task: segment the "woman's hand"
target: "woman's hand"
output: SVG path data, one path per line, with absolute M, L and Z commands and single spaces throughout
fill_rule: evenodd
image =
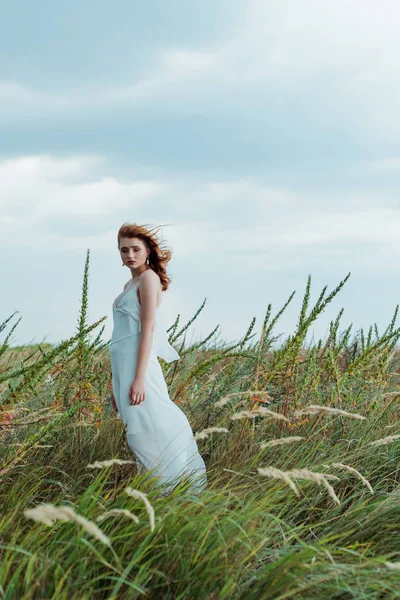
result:
M 137 405 L 145 400 L 145 382 L 143 378 L 138 378 L 136 376 L 130 387 L 129 396 L 131 405 Z
M 118 411 L 118 409 L 113 392 L 111 392 L 111 403 L 113 407 L 113 408 L 117 413 Z

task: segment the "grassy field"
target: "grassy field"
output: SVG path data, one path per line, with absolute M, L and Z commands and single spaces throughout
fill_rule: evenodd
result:
M 189 322 L 181 326 L 179 316 L 169 329 L 170 341 L 181 355 L 181 360 L 168 364 L 160 359 L 171 397 L 188 416 L 208 470 L 209 487 L 199 496 L 193 495 L 184 479 L 169 497 L 159 497 L 153 484 L 136 473 L 125 438 L 122 423 L 110 405 L 111 375 L 108 345 L 102 338 L 104 317 L 92 325 L 87 325 L 88 257 L 85 266 L 77 334 L 56 346 L 8 347 L 8 341 L 18 322 L 11 325 L 12 314 L 0 327 L 4 340 L 0 350 L 0 599 L 58 598 L 67 600 L 111 598 L 190 599 L 381 599 L 400 598 L 400 489 L 399 364 L 397 310 L 384 333 L 374 326 L 351 335 L 351 326 L 340 332 L 342 310 L 331 324 L 329 337 L 306 349 L 303 344 L 309 327 L 344 286 L 350 274 L 329 294 L 324 287 L 315 305 L 310 307 L 311 277 L 307 281 L 295 332 L 277 346 L 274 332 L 281 315 L 293 298 L 294 292 L 274 316 L 269 304 L 260 335 L 254 335 L 254 318 L 242 339 L 234 344 L 216 343 L 217 329 L 195 346 L 185 347 L 185 337 L 205 302 Z

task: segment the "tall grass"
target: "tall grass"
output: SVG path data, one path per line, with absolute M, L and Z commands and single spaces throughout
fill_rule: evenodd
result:
M 160 359 L 171 397 L 188 416 L 208 470 L 209 487 L 198 497 L 184 478 L 169 497 L 160 495 L 153 482 L 136 471 L 119 417 L 110 409 L 111 374 L 108 344 L 102 340 L 103 326 L 92 342 L 88 336 L 106 317 L 87 325 L 89 252 L 84 269 L 81 309 L 76 334 L 56 346 L 9 347 L 9 340 L 18 322 L 11 327 L 0 348 L 0 598 L 70 598 L 239 599 L 307 599 L 397 598 L 400 581 L 400 499 L 399 352 L 396 346 L 400 331 L 395 325 L 399 306 L 385 331 L 379 332 L 376 325 L 351 337 L 351 325 L 339 334 L 343 308 L 330 324 L 328 338 L 305 348 L 306 332 L 348 280 L 350 273 L 325 297 L 326 287 L 310 308 L 311 276 L 307 281 L 296 329 L 278 348 L 274 346 L 279 337 L 272 334 L 281 315 L 294 297 L 294 291 L 274 317 L 268 304 L 260 335 L 254 334 L 255 318 L 239 342 L 227 343 L 217 340 L 217 327 L 200 342 L 186 347 L 186 332 L 205 306 L 205 300 L 188 323 L 181 324 L 179 315 L 167 332 L 182 359 L 169 365 Z M 13 314 L 0 325 L 0 334 L 10 324 Z

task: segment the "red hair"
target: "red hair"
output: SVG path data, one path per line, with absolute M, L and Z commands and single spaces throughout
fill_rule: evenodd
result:
M 172 256 L 171 250 L 167 249 L 163 243 L 158 239 L 154 233 L 155 229 L 149 229 L 134 223 L 124 223 L 119 229 L 117 238 L 118 240 L 118 249 L 120 246 L 120 241 L 122 237 L 133 238 L 138 238 L 143 241 L 144 244 L 150 252 L 148 256 L 149 266 L 159 275 L 161 282 L 163 291 L 167 290 L 172 279 L 167 274 L 166 269 L 166 265 L 170 260 Z

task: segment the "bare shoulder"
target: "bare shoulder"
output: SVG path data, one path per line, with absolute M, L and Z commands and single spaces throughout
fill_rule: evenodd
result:
M 153 269 L 149 269 L 142 273 L 143 274 L 139 277 L 141 281 L 152 282 L 153 284 L 157 284 L 161 281 L 159 276 Z

